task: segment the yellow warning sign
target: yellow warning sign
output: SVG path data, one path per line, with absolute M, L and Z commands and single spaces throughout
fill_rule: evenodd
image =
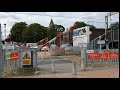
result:
M 31 61 L 30 57 L 28 53 L 26 53 L 23 58 L 23 65 L 31 65 Z
M 26 53 L 23 58 L 24 59 L 30 59 L 29 55 L 27 54 L 29 53 Z

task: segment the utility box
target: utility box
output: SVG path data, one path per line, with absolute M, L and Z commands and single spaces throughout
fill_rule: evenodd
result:
M 20 49 L 20 60 L 21 66 L 20 64 L 20 69 L 27 69 L 36 68 L 37 66 L 37 57 L 36 50 L 38 49 L 32 48 L 22 48 L 24 49 Z

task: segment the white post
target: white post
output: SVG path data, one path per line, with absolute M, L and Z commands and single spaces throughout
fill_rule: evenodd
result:
M 90 27 L 89 26 L 85 26 L 86 33 L 87 37 L 87 43 L 91 42 L 90 41 L 90 33 L 91 35 L 90 31 Z
M 80 61 L 81 66 L 81 70 L 84 70 L 85 68 L 86 55 L 86 47 L 84 45 L 86 44 L 83 44 L 82 48 L 81 46 L 81 63 Z
M 72 68 L 72 74 L 76 75 L 76 63 L 77 62 L 73 61 Z
M 101 53 L 101 41 L 100 43 L 101 39 L 101 36 L 99 36 L 99 38 L 100 50 L 99 52 Z
M 52 71 L 54 74 L 55 70 L 55 60 L 52 60 Z

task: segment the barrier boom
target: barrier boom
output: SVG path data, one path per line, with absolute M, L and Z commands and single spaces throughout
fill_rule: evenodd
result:
M 77 26 L 77 24 L 73 24 L 75 25 L 71 26 L 69 30 L 65 31 L 58 35 L 57 36 L 46 43 L 42 45 L 42 46 L 37 49 L 38 50 L 39 50 L 53 42 L 57 39 L 61 37 L 68 32 L 74 30 Z
M 41 40 L 37 42 L 35 43 L 38 44 L 48 39 L 49 38 L 45 38 Z

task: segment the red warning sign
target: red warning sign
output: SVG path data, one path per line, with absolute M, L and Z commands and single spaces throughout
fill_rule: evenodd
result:
M 99 58 L 102 59 L 108 59 L 109 54 L 107 53 L 101 53 L 100 55 L 99 53 Z
M 18 60 L 18 52 L 11 52 L 10 56 L 11 58 L 11 60 Z
M 98 59 L 99 58 L 99 54 L 97 53 L 88 53 L 88 58 L 91 59 Z
M 110 53 L 109 56 L 109 58 L 113 58 L 118 59 L 118 53 Z

